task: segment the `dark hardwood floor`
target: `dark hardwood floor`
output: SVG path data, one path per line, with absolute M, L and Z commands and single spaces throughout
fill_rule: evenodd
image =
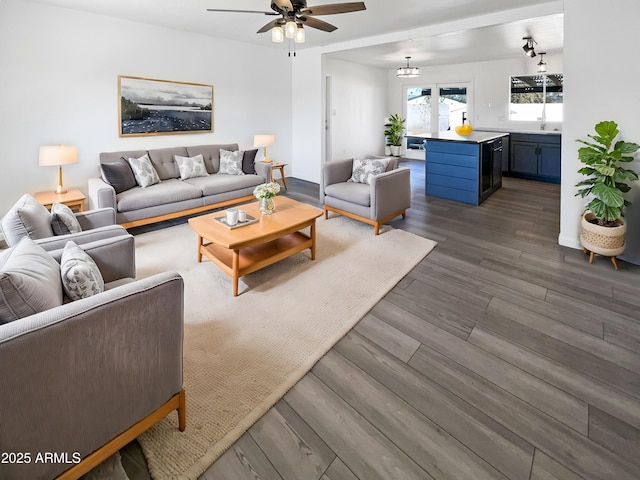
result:
M 430 479 L 473 480 L 479 479 L 540 480 L 640 480 L 640 268 L 621 261 L 617 273 L 608 259 L 597 256 L 591 266 L 581 251 L 559 247 L 559 185 L 506 178 L 501 189 L 477 208 L 424 195 L 424 162 L 406 161 L 412 172 L 413 201 L 406 219 L 395 219 L 390 225 L 438 241 L 438 246 L 355 326 L 318 364 L 202 476 L 203 480 L 233 479 L 360 480 Z M 290 178 L 288 195 L 317 205 L 318 185 Z

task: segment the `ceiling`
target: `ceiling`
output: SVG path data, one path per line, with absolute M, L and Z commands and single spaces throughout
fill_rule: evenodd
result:
M 412 64 L 422 66 L 517 57 L 522 55 L 523 36 L 532 35 L 538 43 L 536 51 L 558 52 L 562 50 L 563 40 L 562 14 L 557 14 L 514 20 L 505 15 L 504 22 L 499 19 L 501 12 L 531 8 L 537 5 L 556 3 L 544 0 L 365 0 L 366 11 L 319 17 L 339 28 L 332 34 L 306 27 L 306 42 L 296 48 L 325 47 L 372 37 L 377 38 L 389 35 L 389 41 L 374 40 L 371 45 L 330 52 L 332 57 L 384 68 L 400 67 L 407 55 L 412 55 Z M 269 47 L 287 50 L 286 44 L 273 44 L 268 33 L 256 34 L 257 30 L 274 18 L 260 14 L 207 12 L 206 8 L 224 8 L 248 10 L 270 11 L 270 0 L 127 0 L 32 0 L 38 3 L 84 11 L 134 21 Z M 455 26 L 457 21 L 461 29 L 438 34 L 420 33 L 425 27 L 448 23 Z M 493 14 L 498 20 L 474 29 L 469 19 L 484 18 Z M 343 2 L 343 0 L 308 0 L 308 6 Z M 419 33 L 411 39 L 404 32 L 413 30 Z

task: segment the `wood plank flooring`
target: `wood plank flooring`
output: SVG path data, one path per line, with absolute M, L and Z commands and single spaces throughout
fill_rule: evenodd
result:
M 405 220 L 395 219 L 391 225 L 440 242 L 436 248 L 383 299 L 316 366 L 202 476 L 202 480 L 234 479 L 295 480 L 496 479 L 507 480 L 639 480 L 640 472 L 640 268 L 621 261 L 618 273 L 607 258 L 596 257 L 592 266 L 582 252 L 558 246 L 560 186 L 505 177 L 502 188 L 477 208 L 424 195 L 424 162 L 405 161 L 412 171 L 413 204 Z M 317 205 L 317 185 L 288 178 L 289 196 Z

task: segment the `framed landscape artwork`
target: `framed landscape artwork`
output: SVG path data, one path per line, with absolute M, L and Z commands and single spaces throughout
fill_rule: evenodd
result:
M 188 83 L 126 76 L 118 76 L 119 107 L 119 133 L 120 137 L 206 132 L 213 132 L 213 85 Z

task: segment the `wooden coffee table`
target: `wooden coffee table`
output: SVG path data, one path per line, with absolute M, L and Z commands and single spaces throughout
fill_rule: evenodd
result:
M 260 215 L 258 202 L 237 206 L 237 208 L 246 210 L 247 214 L 259 218 L 259 222 L 232 229 L 214 220 L 225 213 L 221 211 L 188 219 L 191 228 L 198 234 L 198 251 L 197 260 L 201 263 L 203 255 L 233 279 L 233 295 L 238 296 L 238 278 L 263 268 L 307 249 L 311 249 L 311 259 L 315 260 L 316 248 L 316 219 L 322 215 L 322 210 L 285 197 L 274 197 L 276 212 L 271 215 Z M 310 227 L 310 234 L 307 235 L 299 230 Z

